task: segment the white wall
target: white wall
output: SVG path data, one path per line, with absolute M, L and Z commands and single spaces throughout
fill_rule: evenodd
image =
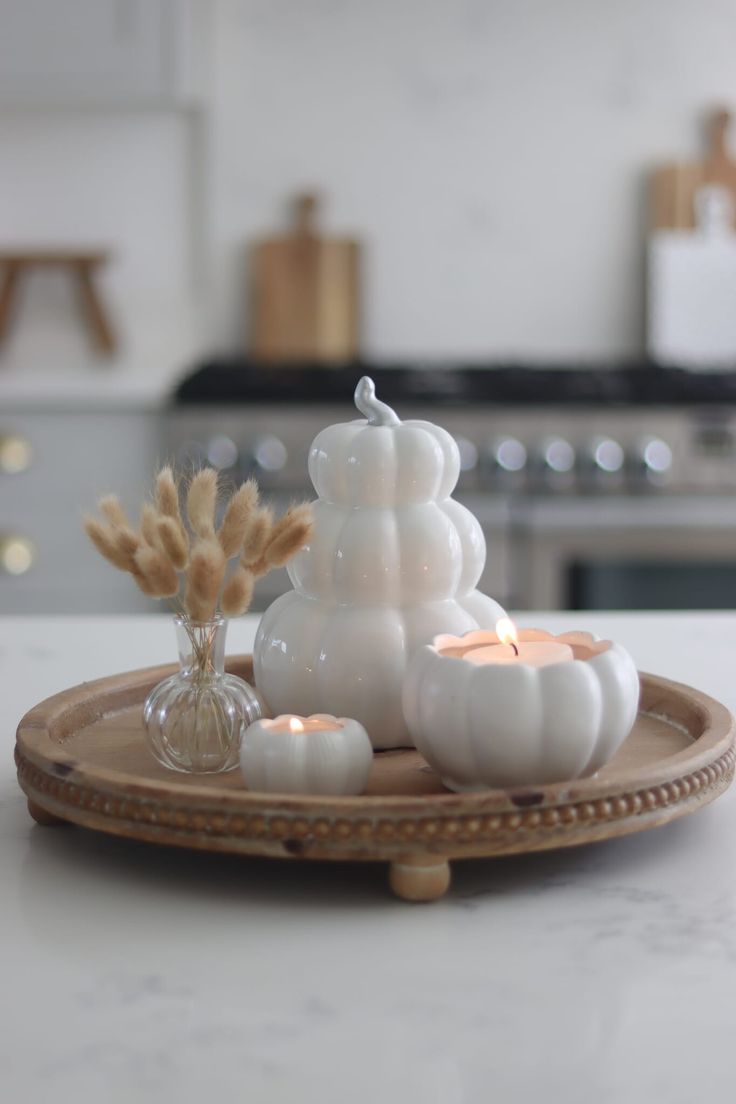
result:
M 111 244 L 119 258 L 108 274 L 109 296 L 134 335 L 142 313 L 175 304 L 174 319 L 194 313 L 176 304 L 205 302 L 207 346 L 231 346 L 246 328 L 244 243 L 283 224 L 286 197 L 307 185 L 325 191 L 329 229 L 355 232 L 366 241 L 364 344 L 369 355 L 561 358 L 634 356 L 642 349 L 644 184 L 649 166 L 664 158 L 697 154 L 700 113 L 714 102 L 736 105 L 736 3 L 729 0 L 310 0 L 201 0 L 211 19 L 210 74 L 199 131 L 185 111 L 6 112 L 0 116 L 0 242 L 99 242 Z M 35 280 L 13 342 L 31 341 L 30 319 L 83 351 L 86 338 L 69 324 L 68 291 L 54 275 Z M 193 263 L 192 244 L 204 243 L 205 267 Z
M 233 329 L 241 316 L 242 242 L 280 223 L 283 197 L 304 186 L 321 186 L 329 199 L 329 226 L 359 233 L 366 241 L 365 348 L 371 355 L 564 356 L 634 356 L 643 343 L 643 211 L 645 172 L 658 160 L 697 154 L 700 112 L 715 102 L 736 105 L 736 5 L 730 0 L 356 0 L 219 0 L 216 7 L 212 214 L 213 280 L 219 325 Z
M 189 125 L 186 116 L 177 112 L 67 111 L 6 112 L 0 115 L 0 240 L 4 247 L 107 247 L 113 256 L 99 277 L 113 318 L 123 338 L 124 352 L 134 340 L 139 326 L 156 326 L 157 316 L 163 316 L 191 300 L 193 286 Z M 77 291 L 65 272 L 44 270 L 31 275 L 20 290 L 17 315 L 4 356 L 18 362 L 41 357 L 68 363 L 89 358 L 87 335 L 81 323 L 76 323 Z
M 0 141 L 3 198 L 0 204 L 0 238 L 5 244 L 92 246 L 109 243 L 119 248 L 109 275 L 112 291 L 141 298 L 184 292 L 189 276 L 186 127 L 179 115 L 159 113 L 92 113 L 52 115 L 33 112 L 0 116 Z

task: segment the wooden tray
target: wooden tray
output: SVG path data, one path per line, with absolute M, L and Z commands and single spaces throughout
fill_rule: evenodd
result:
M 728 788 L 734 774 L 734 720 L 726 707 L 692 688 L 649 675 L 641 675 L 642 699 L 636 726 L 615 759 L 594 778 L 512 791 L 450 794 L 415 750 L 377 752 L 367 794 L 360 797 L 283 796 L 248 792 L 238 771 L 205 777 L 170 772 L 155 761 L 144 742 L 140 705 L 151 688 L 176 668 L 158 667 L 118 675 L 72 688 L 39 704 L 22 719 L 17 732 L 16 755 L 19 783 L 27 795 L 30 814 L 41 824 L 74 823 L 118 835 L 161 844 L 291 859 L 388 861 L 391 889 L 407 900 L 429 900 L 443 895 L 450 883 L 449 860 L 516 853 L 580 844 L 652 828 L 702 807 Z M 251 679 L 251 657 L 234 657 L 227 669 Z

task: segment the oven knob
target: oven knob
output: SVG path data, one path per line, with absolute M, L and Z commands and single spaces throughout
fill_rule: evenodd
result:
M 523 471 L 527 462 L 527 451 L 522 442 L 513 437 L 506 437 L 498 440 L 492 444 L 490 451 L 492 465 L 498 472 L 511 474 Z
M 225 470 L 235 467 L 239 458 L 239 451 L 234 441 L 226 435 L 218 435 L 209 440 L 206 447 L 206 453 L 207 461 L 218 470 Z
M 463 436 L 459 436 L 454 439 L 458 449 L 460 461 L 460 472 L 466 472 L 471 471 L 476 468 L 478 461 L 478 450 L 475 444 L 469 439 Z
M 590 460 L 595 471 L 604 475 L 613 475 L 621 472 L 624 466 L 625 456 L 623 448 L 616 440 L 606 437 L 597 437 L 592 440 L 589 447 Z
M 288 460 L 288 453 L 285 445 L 279 438 L 273 435 L 265 435 L 256 439 L 252 444 L 249 455 L 251 469 L 255 470 L 264 474 L 274 474 L 283 470 Z
M 19 576 L 28 572 L 34 564 L 36 557 L 35 547 L 29 539 L 19 534 L 12 533 L 8 534 L 0 534 L 0 574 Z
M 637 451 L 637 467 L 644 472 L 645 476 L 655 481 L 665 478 L 671 470 L 673 459 L 672 451 L 669 445 L 660 438 L 653 437 L 642 440 Z
M 546 440 L 543 444 L 540 453 L 540 458 L 543 469 L 552 476 L 566 475 L 572 471 L 575 465 L 575 451 L 572 445 L 565 438 L 555 437 Z

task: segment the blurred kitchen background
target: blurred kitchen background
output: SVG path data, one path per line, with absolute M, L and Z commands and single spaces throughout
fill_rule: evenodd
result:
M 0 0 L 0 612 L 128 612 L 152 606 L 87 545 L 79 520 L 100 494 L 114 489 L 134 509 L 159 463 L 171 458 L 182 470 L 208 460 L 234 480 L 253 474 L 278 504 L 309 495 L 306 450 L 320 427 L 352 417 L 351 391 L 366 370 L 402 417 L 426 417 L 445 425 L 457 438 L 464 466 L 457 495 L 480 517 L 489 548 L 482 588 L 513 608 L 736 608 L 736 162 L 728 109 L 736 107 L 736 4 L 724 0 L 222 0 Z M 260 609 L 288 582 L 284 575 L 263 580 Z

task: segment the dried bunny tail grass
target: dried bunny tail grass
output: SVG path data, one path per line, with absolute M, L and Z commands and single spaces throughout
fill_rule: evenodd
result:
M 105 525 L 90 515 L 86 515 L 83 519 L 83 525 L 85 532 L 100 554 L 118 569 L 129 572 L 134 570 L 134 562 L 133 555 L 120 549 L 116 540 L 116 534 L 110 527 Z
M 178 535 L 170 539 L 159 532 L 160 539 L 174 565 L 178 570 L 182 570 L 188 561 L 189 535 L 181 517 L 179 487 L 170 467 L 166 466 L 160 470 L 156 478 L 156 486 L 155 499 L 159 514 L 159 520 L 166 520 L 165 530 L 169 535 L 175 528 Z M 163 543 L 168 540 L 168 544 Z
M 293 505 L 276 523 L 270 508 L 259 506 L 258 487 L 252 479 L 242 485 L 230 498 L 218 533 L 215 526 L 219 474 L 212 468 L 204 468 L 193 476 L 189 484 L 186 507 L 190 525 L 197 539 L 190 551 L 190 535 L 182 520 L 177 483 L 169 467 L 163 468 L 156 477 L 155 502 L 142 505 L 139 532 L 133 529 L 116 495 L 105 496 L 98 502 L 105 521 L 89 516 L 84 518 L 84 529 L 99 552 L 116 567 L 129 572 L 145 595 L 166 599 L 180 594 L 179 573 L 186 571 L 183 609 L 193 621 L 210 621 L 216 614 L 219 594 L 222 588 L 222 610 L 227 617 L 237 616 L 247 610 L 252 600 L 255 577 L 284 564 L 309 541 L 313 526 L 312 504 Z M 240 561 L 223 588 L 228 560 L 240 553 Z
M 209 621 L 215 614 L 217 599 L 224 575 L 226 563 L 226 557 L 218 541 L 213 537 L 199 540 L 192 550 L 187 577 L 187 587 L 184 601 L 186 610 L 194 621 Z
M 156 503 L 159 513 L 165 517 L 169 517 L 181 523 L 181 518 L 178 487 L 170 467 L 166 466 L 160 470 L 156 477 Z
M 247 480 L 232 496 L 227 506 L 222 523 L 218 532 L 218 540 L 227 558 L 231 558 L 240 552 L 249 523 L 258 502 L 258 487 L 254 480 Z
M 191 622 L 207 622 L 212 620 L 215 611 L 210 604 L 201 601 L 187 588 L 184 599 L 184 608 L 187 616 Z
M 121 554 L 127 554 L 132 558 L 141 544 L 141 537 L 132 527 L 116 495 L 108 495 L 98 499 L 98 508 L 109 523 L 108 532 L 116 547 Z
M 121 552 L 133 557 L 141 545 L 141 536 L 131 528 L 127 526 L 119 528 L 113 528 L 112 533 L 113 537 L 118 548 Z
M 249 567 L 251 563 L 258 563 L 271 535 L 273 527 L 273 512 L 270 507 L 264 506 L 254 511 L 243 539 L 243 549 L 241 561 L 245 567 Z
M 109 523 L 113 526 L 121 528 L 130 528 L 130 523 L 117 495 L 111 494 L 101 497 L 98 501 L 98 508 Z
M 203 468 L 193 477 L 190 484 L 187 497 L 187 508 L 189 520 L 195 534 L 204 540 L 215 535 L 215 515 L 218 485 L 218 474 L 213 468 Z
M 135 564 L 146 586 L 151 589 L 146 592 L 156 597 L 174 597 L 179 591 L 179 581 L 178 576 L 172 564 L 160 550 L 143 544 L 135 554 Z
M 234 617 L 242 615 L 248 610 L 252 599 L 255 580 L 253 573 L 241 565 L 238 565 L 225 587 L 221 599 L 221 609 L 223 614 L 228 617 Z
M 163 517 L 159 516 L 157 520 L 157 534 L 160 545 L 175 569 L 180 571 L 187 568 L 189 549 L 186 534 L 181 525 L 173 518 L 169 516 Z
M 153 584 L 144 576 L 136 566 L 131 572 L 133 579 L 143 594 L 149 597 L 159 598 L 160 596 Z
M 144 503 L 141 509 L 140 522 L 140 531 L 144 541 L 152 547 L 159 547 L 158 523 L 159 516 L 155 507 L 149 503 Z
M 289 508 L 283 516 L 276 524 L 264 550 L 262 558 L 269 568 L 281 567 L 308 542 L 313 528 L 313 513 L 311 504 L 305 503 Z
M 267 570 L 284 566 L 288 561 L 308 543 L 312 530 L 312 523 L 296 523 L 286 530 L 268 546 L 263 558 L 267 566 Z
M 304 503 L 294 504 L 289 507 L 273 526 L 272 533 L 268 543 L 269 545 L 278 537 L 295 523 L 311 523 L 313 519 L 313 514 L 312 503 Z

